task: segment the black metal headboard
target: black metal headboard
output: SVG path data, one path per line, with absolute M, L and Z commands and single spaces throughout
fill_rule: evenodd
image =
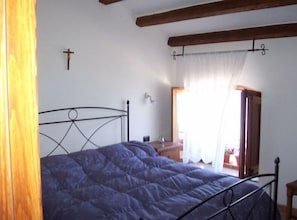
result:
M 76 132 L 74 136 L 79 136 L 83 140 L 79 143 L 74 141 L 75 145 L 79 145 L 79 150 L 84 150 L 88 143 L 96 147 L 100 147 L 94 139 L 95 135 L 104 128 L 116 121 L 119 123 L 121 140 L 130 141 L 129 132 L 129 100 L 126 100 L 126 110 L 106 107 L 72 107 L 56 109 L 39 112 L 39 128 L 40 137 L 42 137 L 51 143 L 50 151 L 45 156 L 50 156 L 58 149 L 67 154 L 69 153 L 68 147 L 65 143 L 65 141 L 73 130 Z M 60 128 L 61 132 L 57 132 L 59 125 L 63 124 L 63 128 Z M 45 131 L 44 127 L 50 127 L 51 132 Z M 86 121 L 93 125 L 92 126 L 86 125 Z M 53 136 L 52 133 L 58 133 Z

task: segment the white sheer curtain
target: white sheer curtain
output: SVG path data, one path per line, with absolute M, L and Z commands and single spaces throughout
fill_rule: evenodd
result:
M 186 56 L 178 58 L 176 65 L 177 74 L 184 74 L 184 84 L 185 92 L 183 104 L 184 105 L 182 118 L 184 133 L 183 162 L 190 162 L 188 161 L 197 162 L 202 159 L 205 163 L 213 162 L 212 163 L 216 171 L 222 171 L 223 163 L 224 146 L 222 146 L 222 141 L 224 133 L 224 125 L 226 122 L 224 118 L 227 103 L 230 92 L 234 87 L 237 82 L 240 73 L 243 67 L 246 57 L 247 52 L 228 52 L 224 53 L 193 55 Z

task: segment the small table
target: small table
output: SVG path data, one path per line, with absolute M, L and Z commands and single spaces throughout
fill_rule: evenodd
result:
M 292 215 L 292 199 L 294 195 L 297 195 L 297 180 L 296 180 L 292 182 L 291 182 L 286 185 L 287 187 L 287 199 L 286 216 L 286 220 L 297 219 L 297 217 Z
M 152 141 L 154 142 L 150 142 L 150 143 L 155 149 L 158 153 L 159 155 L 167 157 L 176 161 L 181 162 L 182 160 L 180 154 L 183 148 L 182 144 L 172 142 L 168 141 L 166 141 L 163 143 L 162 143 L 158 141 Z

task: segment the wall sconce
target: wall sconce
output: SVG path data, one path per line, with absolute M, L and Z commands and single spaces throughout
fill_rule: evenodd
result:
M 149 99 L 152 104 L 153 102 L 154 104 L 155 100 L 153 100 L 151 95 L 147 92 L 146 91 L 144 95 L 145 99 Z

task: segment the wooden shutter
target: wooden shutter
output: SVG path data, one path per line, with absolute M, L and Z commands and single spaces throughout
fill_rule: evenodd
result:
M 240 156 L 239 173 L 239 177 L 242 178 L 253 175 L 258 174 L 259 170 L 259 158 L 260 136 L 260 131 L 261 109 L 261 92 L 244 89 L 241 94 L 241 117 L 240 140 Z
M 172 87 L 171 94 L 171 124 L 172 122 L 171 129 L 171 139 L 173 142 L 177 142 L 176 137 L 178 136 L 177 133 L 178 132 L 177 129 L 177 95 L 180 93 L 184 92 L 184 88 L 180 87 Z

